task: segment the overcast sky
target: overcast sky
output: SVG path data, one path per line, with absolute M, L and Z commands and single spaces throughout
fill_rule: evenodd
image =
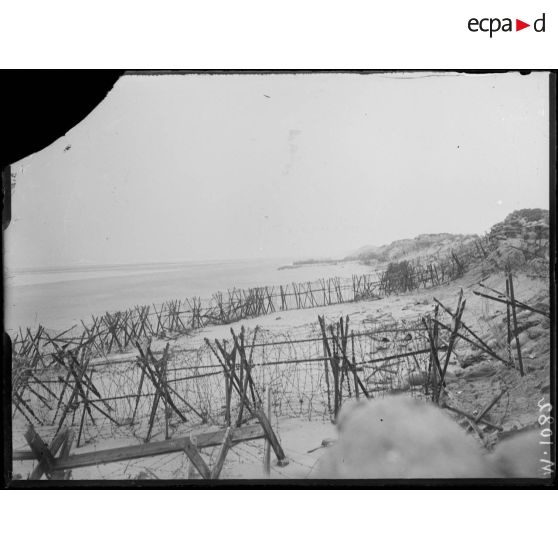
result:
M 124 76 L 104 100 L 83 122 L 50 146 L 12 166 L 17 175 L 12 210 L 13 219 L 4 241 L 9 268 L 269 257 L 303 257 L 342 256 L 366 244 L 378 245 L 428 232 L 483 233 L 516 208 L 548 206 L 548 78 L 547 74 L 459 76 L 313 74 L 309 75 L 193 76 Z

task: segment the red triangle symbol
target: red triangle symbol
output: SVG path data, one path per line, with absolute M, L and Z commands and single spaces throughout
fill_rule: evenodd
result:
M 516 19 L 516 31 L 519 31 L 528 27 L 530 27 L 530 24 L 523 22 L 522 20 Z

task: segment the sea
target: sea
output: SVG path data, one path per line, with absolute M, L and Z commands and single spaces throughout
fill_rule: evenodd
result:
M 89 323 L 92 317 L 109 312 L 125 310 L 137 305 L 158 304 L 170 300 L 194 297 L 208 298 L 217 291 L 226 291 L 234 287 L 245 288 L 288 284 L 294 282 L 303 282 L 332 277 L 350 277 L 354 274 L 371 273 L 371 268 L 356 262 L 325 263 L 290 267 L 291 261 L 284 259 L 251 260 L 92 266 L 41 269 L 7 270 L 4 277 L 5 292 L 4 315 L 6 332 L 13 334 L 20 328 L 36 328 L 39 324 L 51 330 L 62 331 L 82 321 Z

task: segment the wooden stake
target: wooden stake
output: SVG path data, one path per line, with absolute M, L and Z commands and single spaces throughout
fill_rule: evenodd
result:
M 508 357 L 511 365 L 513 361 L 512 356 L 511 345 L 512 333 L 511 319 L 510 304 L 508 303 L 506 306 L 506 314 L 507 336 L 507 343 Z M 506 290 L 507 300 L 509 301 L 510 297 L 509 278 L 506 278 Z
M 507 389 L 504 389 L 489 402 L 483 410 L 479 413 L 474 422 L 477 423 L 483 419 L 483 418 L 490 410 L 501 398 L 507 391 Z
M 33 426 L 30 424 L 25 434 L 26 440 L 31 449 L 35 458 L 39 463 L 32 472 L 28 480 L 39 480 L 44 473 L 49 478 L 55 460 L 51 450 L 35 431 Z M 52 445 L 53 447 L 56 441 L 56 451 L 58 450 L 63 441 L 63 438 L 66 433 L 61 432 L 53 441 Z
M 511 271 L 508 275 L 509 283 L 509 287 L 511 303 L 513 322 L 514 327 L 513 332 L 516 342 L 516 349 L 517 351 L 520 370 L 520 375 L 524 377 L 524 371 L 521 350 L 520 344 L 518 336 L 518 329 L 516 313 L 516 307 L 514 293 L 513 281 Z
M 326 383 L 327 397 L 328 412 L 331 416 L 332 411 L 331 406 L 331 395 L 329 374 L 328 357 L 326 345 L 327 342 L 325 337 L 322 334 L 322 340 L 323 352 L 325 359 L 324 358 L 325 379 Z M 324 318 L 321 316 L 317 316 L 321 326 L 321 322 Z
M 226 430 L 222 445 L 219 450 L 217 459 L 212 471 L 211 472 L 211 479 L 218 479 L 220 475 L 229 449 L 230 449 L 231 445 L 232 430 L 230 426 Z
M 75 435 L 73 430 L 68 430 L 67 435 L 62 445 L 59 457 L 61 459 L 68 458 L 69 456 L 74 437 Z M 71 476 L 72 471 L 71 470 L 57 470 L 52 473 L 51 478 L 54 480 L 69 480 Z
M 274 451 L 278 460 L 278 466 L 284 466 L 288 464 L 288 461 L 284 452 L 272 428 L 271 424 L 262 409 L 257 409 L 254 413 L 254 415 L 259 421 Z
M 266 476 L 270 476 L 271 452 L 271 446 L 269 441 L 266 437 L 265 442 L 264 457 L 264 471 Z M 270 422 L 271 420 L 271 388 L 267 387 L 265 394 L 266 407 L 267 417 Z
M 195 470 L 199 473 L 203 479 L 211 479 L 211 471 L 201 456 L 197 448 L 197 440 L 195 436 L 190 436 L 190 439 L 184 439 L 183 448 L 189 459 L 188 479 L 191 479 L 196 477 Z
M 463 292 L 461 289 L 454 319 L 454 327 L 452 333 L 451 333 L 445 360 L 443 368 L 440 374 L 440 381 L 443 386 L 444 384 L 444 380 L 447 369 L 453 348 L 456 341 L 458 332 L 461 324 L 461 318 L 465 307 L 466 301 L 461 302 L 463 296 Z

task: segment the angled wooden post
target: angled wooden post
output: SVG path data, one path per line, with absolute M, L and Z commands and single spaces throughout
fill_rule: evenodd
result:
M 331 404 L 331 393 L 329 373 L 328 356 L 326 344 L 327 342 L 325 337 L 322 333 L 322 339 L 323 353 L 325 358 L 324 361 L 325 376 L 327 395 L 327 399 L 328 411 L 331 416 L 332 411 Z M 324 317 L 318 316 L 318 319 L 321 325 L 323 318 Z
M 370 394 L 359 377 L 357 371 L 356 363 L 354 357 L 354 347 L 353 350 L 353 362 L 350 361 L 348 355 L 347 347 L 340 343 L 337 337 L 333 336 L 332 339 L 335 348 L 340 351 L 344 366 L 347 370 L 351 370 L 353 374 L 353 378 L 355 383 L 355 391 L 359 388 L 362 391 L 366 398 L 370 398 Z M 345 332 L 349 331 L 348 330 L 348 319 L 345 328 Z M 348 373 L 346 379 L 348 385 L 350 385 Z M 354 336 L 353 339 L 354 342 Z
M 334 402 L 333 403 L 333 418 L 335 419 L 337 415 L 339 404 L 338 370 L 337 366 L 337 362 L 328 341 L 328 337 L 324 316 L 318 316 L 320 326 L 322 333 L 323 343 L 326 355 L 330 362 L 333 379 Z M 335 339 L 333 328 L 330 327 L 330 333 L 333 339 Z
M 288 464 L 288 460 L 274 432 L 270 422 L 265 414 L 262 409 L 257 409 L 254 413 L 254 415 L 259 421 L 265 433 L 266 437 L 271 445 L 278 460 L 278 466 L 284 466 Z
M 430 345 L 430 363 L 432 390 L 432 402 L 438 403 L 439 385 L 439 376 L 442 369 L 438 357 L 438 350 L 437 327 L 435 320 L 433 328 L 432 326 L 432 321 L 429 316 L 428 323 L 423 317 L 422 320 L 423 324 L 427 333 Z M 436 305 L 435 315 L 437 315 L 437 307 Z
M 203 479 L 211 479 L 211 471 L 200 454 L 197 448 L 197 439 L 192 435 L 190 438 L 185 439 L 183 446 L 183 450 L 189 458 L 189 469 L 188 478 L 194 478 L 194 469 L 198 472 Z
M 138 391 L 136 397 L 136 399 L 131 421 L 133 425 L 134 424 L 141 396 L 141 394 L 146 374 L 144 369 L 141 365 L 141 363 L 140 362 L 140 367 L 142 371 L 141 374 Z
M 38 480 L 45 474 L 49 479 L 55 462 L 54 456 L 61 446 L 68 435 L 68 430 L 66 429 L 57 434 L 49 447 L 36 432 L 33 426 L 30 424 L 25 434 L 25 438 L 36 460 L 39 462 L 30 475 L 29 480 Z
M 506 305 L 506 314 L 507 336 L 507 347 L 508 357 L 510 365 L 511 365 L 513 361 L 511 347 L 512 334 L 511 331 L 511 320 L 510 303 L 509 305 L 510 297 L 509 282 L 509 278 L 506 278 L 506 295 L 508 302 Z
M 457 335 L 461 324 L 461 320 L 465 307 L 466 301 L 462 301 L 463 295 L 463 291 L 461 289 L 454 318 L 454 326 L 450 336 L 444 364 L 442 369 L 440 373 L 440 382 L 442 387 L 444 384 L 444 380 L 447 369 L 451 356 L 452 351 L 455 343 L 457 339 Z M 436 396 L 439 397 L 439 394 Z
M 521 350 L 518 334 L 518 329 L 516 311 L 516 305 L 515 301 L 514 292 L 513 281 L 511 271 L 508 275 L 510 296 L 512 312 L 513 322 L 513 333 L 515 338 L 519 364 L 520 370 L 520 375 L 524 377 L 524 371 Z
M 265 441 L 264 456 L 264 473 L 268 476 L 270 475 L 271 465 L 271 446 L 269 441 L 266 437 Z M 265 392 L 265 400 L 267 417 L 271 422 L 271 408 L 272 410 L 271 401 L 271 389 L 268 385 Z
M 359 387 L 359 380 L 356 368 L 355 345 L 354 337 L 354 333 L 355 332 L 351 331 L 351 341 L 352 363 L 352 369 L 353 373 L 354 385 L 355 396 L 357 400 L 360 398 Z
M 84 426 L 85 426 L 85 420 L 86 412 L 92 413 L 91 412 L 89 408 L 88 400 L 89 388 L 87 388 L 87 391 L 85 395 L 86 399 L 84 399 L 83 403 L 83 407 L 82 416 L 81 416 L 79 429 L 77 442 L 77 446 L 79 449 Z
M 222 445 L 221 445 L 219 450 L 217 459 L 211 473 L 210 479 L 218 479 L 220 475 L 229 449 L 230 449 L 231 445 L 232 430 L 230 426 L 226 430 Z
M 64 459 L 69 457 L 70 452 L 75 435 L 73 430 L 68 430 L 62 445 L 59 456 L 59 459 Z M 67 470 L 55 470 L 50 477 L 54 480 L 69 480 L 72 473 L 71 469 Z M 55 452 L 52 453 L 55 455 Z

